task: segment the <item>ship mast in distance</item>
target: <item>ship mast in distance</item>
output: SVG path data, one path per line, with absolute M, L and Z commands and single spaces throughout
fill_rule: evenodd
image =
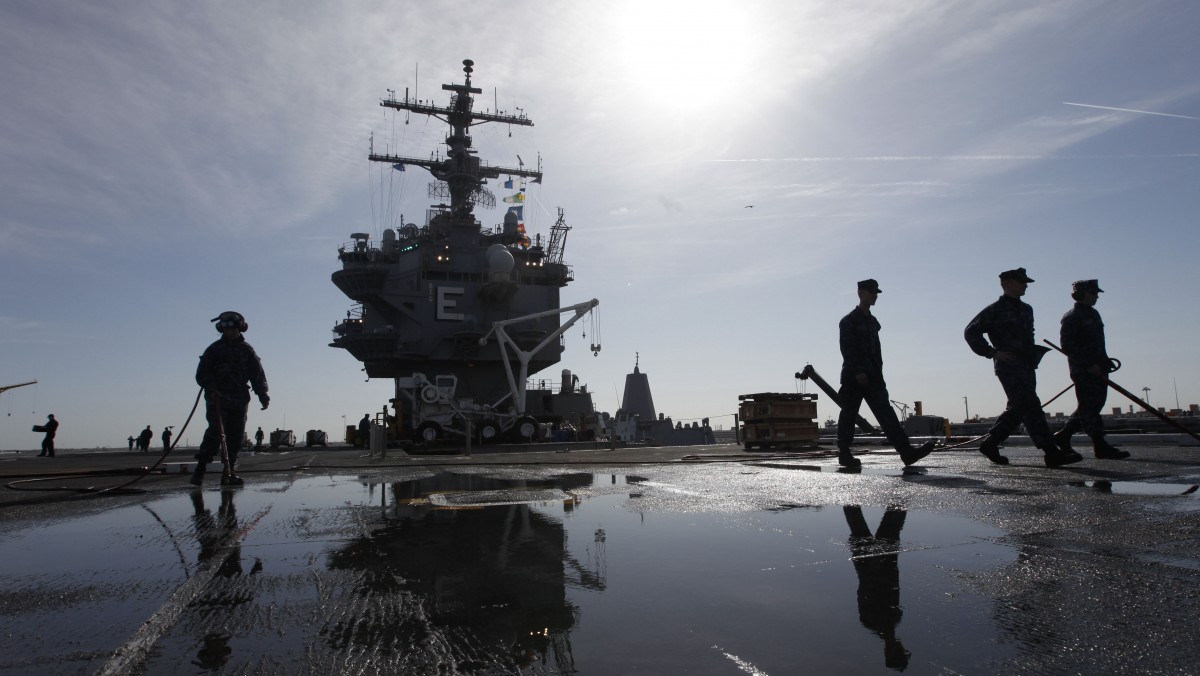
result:
M 533 126 L 533 122 L 523 114 L 513 115 L 473 111 L 473 94 L 480 94 L 483 90 L 471 86 L 472 60 L 466 59 L 464 63 L 465 82 L 461 85 L 443 84 L 441 89 L 452 92 L 450 105 L 445 107 L 433 105 L 408 98 L 407 91 L 403 100 L 396 99 L 395 94 L 389 91 L 389 98 L 382 100 L 380 106 L 433 116 L 448 123 L 452 129 L 451 135 L 445 140 L 448 150 L 445 158 L 420 158 L 370 152 L 369 161 L 424 167 L 438 181 L 444 182 L 450 201 L 452 225 L 475 225 L 471 213 L 476 202 L 494 207 L 495 197 L 483 188 L 486 179 L 507 175 L 529 178 L 534 182 L 541 182 L 542 171 L 486 165 L 476 156 L 468 130 L 471 126 L 488 122 L 498 122 L 511 125 Z M 430 197 L 441 196 L 437 187 L 431 186 Z

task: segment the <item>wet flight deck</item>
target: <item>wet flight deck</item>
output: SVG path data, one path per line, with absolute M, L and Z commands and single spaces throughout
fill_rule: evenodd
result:
M 1200 448 L 1128 445 L 1134 458 L 1046 469 L 1030 446 L 1005 449 L 1014 464 L 997 467 L 972 450 L 938 452 L 907 471 L 893 452 L 869 452 L 861 472 L 839 471 L 833 458 L 744 452 L 736 445 L 685 448 L 589 450 L 470 456 L 391 456 L 376 461 L 351 448 L 260 453 L 243 459 L 244 488 L 221 491 L 212 473 L 204 489 L 191 489 L 184 474 L 151 475 L 114 494 L 89 492 L 131 479 L 95 472 L 144 465 L 151 456 L 121 452 L 59 455 L 53 462 L 24 453 L 0 455 L 0 560 L 1 674 L 132 673 L 696 674 L 909 673 L 1194 672 L 1200 645 Z

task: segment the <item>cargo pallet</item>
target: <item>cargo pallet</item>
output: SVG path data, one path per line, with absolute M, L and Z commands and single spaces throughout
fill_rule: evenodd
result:
M 740 395 L 739 416 L 743 424 L 742 429 L 744 448 L 748 450 L 794 450 L 811 449 L 818 445 L 819 430 L 816 421 L 816 394 L 766 393 Z

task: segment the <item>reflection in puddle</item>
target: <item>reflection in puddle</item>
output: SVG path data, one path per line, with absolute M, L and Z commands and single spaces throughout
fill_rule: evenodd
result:
M 862 625 L 884 640 L 884 663 L 889 668 L 903 671 L 908 665 L 910 655 L 896 635 L 896 628 L 903 614 L 900 602 L 900 578 L 898 560 L 900 533 L 906 518 L 905 510 L 889 507 L 884 513 L 874 534 L 868 526 L 860 506 L 847 504 L 843 509 L 850 532 L 850 546 L 854 567 L 858 577 L 858 590 L 857 594 L 859 618 Z
M 837 474 L 858 474 L 872 476 L 879 476 L 894 477 L 898 475 L 910 476 L 922 476 L 928 472 L 927 468 L 918 466 L 884 467 L 875 468 L 866 466 L 858 467 L 842 467 L 835 465 L 822 465 L 785 462 L 746 462 L 746 466 L 788 470 L 796 470 Z
M 793 505 L 753 514 L 640 512 L 631 498 L 645 490 L 676 491 L 671 485 L 623 477 L 564 476 L 554 484 L 515 482 L 469 476 L 443 475 L 392 485 L 383 527 L 329 554 L 329 568 L 368 571 L 358 607 L 378 598 L 403 598 L 412 609 L 410 617 L 345 618 L 326 630 L 331 649 L 343 651 L 351 644 L 403 654 L 431 636 L 452 644 L 469 665 L 511 672 L 557 673 L 646 671 L 652 673 L 728 673 L 730 660 L 767 674 L 803 671 L 905 669 L 913 650 L 924 650 L 923 664 L 935 658 L 946 664 L 971 665 L 996 655 L 983 602 L 962 617 L 933 612 L 954 580 L 945 568 L 992 567 L 1012 560 L 1012 551 L 989 541 L 1002 533 L 967 519 L 922 513 L 913 514 L 904 550 L 898 537 L 908 515 L 901 509 Z M 903 576 L 906 604 L 900 604 L 901 558 L 937 547 L 943 567 L 915 566 Z M 934 638 L 940 629 L 982 639 L 958 657 Z M 629 485 L 626 493 L 561 498 L 572 490 L 619 483 Z M 897 637 L 904 607 L 918 621 L 906 644 Z M 453 495 L 448 504 L 494 504 L 478 509 L 440 508 L 438 496 Z M 863 648 L 871 634 L 883 640 L 883 655 Z M 962 558 L 946 555 L 945 548 L 962 548 Z M 867 517 L 880 521 L 873 534 Z
M 670 498 L 695 503 L 672 484 L 619 475 L 567 475 L 544 481 L 518 481 L 471 475 L 440 474 L 409 481 L 381 484 L 371 478 L 327 477 L 299 479 L 285 492 L 278 486 L 175 494 L 149 504 L 162 518 L 157 524 L 140 506 L 53 525 L 55 532 L 105 533 L 98 523 L 114 523 L 122 553 L 81 562 L 28 562 L 19 573 L 26 589 L 46 581 L 34 569 L 45 564 L 136 585 L 135 591 L 42 607 L 33 622 L 42 628 L 77 626 L 86 634 L 89 672 L 182 588 L 210 576 L 155 641 L 144 671 L 315 672 L 522 674 L 585 673 L 794 674 L 899 670 L 979 672 L 1011 655 L 1015 648 L 998 642 L 991 600 L 972 593 L 961 577 L 1005 566 L 1017 557 L 999 530 L 971 519 L 898 507 L 818 505 L 781 501 L 775 509 L 750 512 L 672 511 Z M 111 618 L 131 608 L 137 621 L 115 622 L 107 635 L 79 616 Z M 24 637 L 29 614 L 0 615 L 7 636 Z M 145 575 L 157 569 L 164 584 L 148 589 Z M 63 544 L 39 538 L 43 553 Z M 153 542 L 139 541 L 137 532 L 159 534 Z M 130 542 L 142 542 L 135 558 L 127 556 Z
M 411 667 L 432 668 L 443 658 L 435 650 L 421 655 L 419 647 L 433 642 L 452 648 L 461 669 L 470 672 L 488 665 L 508 671 L 527 668 L 534 664 L 551 664 L 560 671 L 572 672 L 568 636 L 576 621 L 576 610 L 567 599 L 567 585 L 604 590 L 604 580 L 598 557 L 580 562 L 567 554 L 561 514 L 574 504 L 561 488 L 590 483 L 590 478 L 566 481 L 558 486 L 447 474 L 391 485 L 394 502 L 385 510 L 383 526 L 329 553 L 329 569 L 361 571 L 364 584 L 355 591 L 361 598 L 350 605 L 378 611 L 364 616 L 345 616 L 323 630 L 331 649 L 343 652 L 352 646 L 404 656 Z M 602 531 L 592 538 L 603 547 Z M 392 599 L 380 606 L 379 599 Z
M 1076 482 L 1072 485 L 1093 489 L 1097 492 L 1104 493 L 1139 495 L 1159 495 L 1163 496 L 1178 495 L 1197 495 L 1200 485 L 1190 484 L 1161 483 L 1128 481 L 1088 480 L 1088 481 Z
M 481 507 L 548 502 L 566 502 L 572 500 L 570 495 L 559 489 L 529 489 L 461 492 L 463 491 L 453 491 L 434 493 L 429 496 L 428 503 L 440 507 Z M 408 504 L 419 504 L 415 501 Z

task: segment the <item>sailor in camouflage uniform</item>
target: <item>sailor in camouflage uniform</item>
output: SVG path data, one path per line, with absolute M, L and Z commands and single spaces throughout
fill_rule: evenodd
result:
M 250 399 L 248 381 L 259 400 L 263 410 L 267 409 L 269 401 L 267 380 L 258 356 L 242 335 L 249 327 L 241 313 L 226 311 L 213 320 L 222 337 L 208 347 L 200 358 L 195 381 L 204 389 L 208 427 L 195 457 L 198 461 L 190 482 L 198 486 L 202 484 L 207 464 L 220 455 L 222 425 L 226 441 L 228 462 L 221 480 L 222 485 L 243 485 L 243 480 L 234 473 L 238 453 L 242 445 Z
M 1002 385 L 1008 400 L 1006 408 L 989 431 L 979 450 L 995 464 L 1008 464 L 1008 458 L 999 453 L 999 447 L 1022 421 L 1035 445 L 1044 452 L 1046 467 L 1056 467 L 1080 461 L 1082 457 L 1072 451 L 1061 449 L 1054 442 L 1037 394 L 1035 369 L 1048 349 L 1034 345 L 1034 321 L 1032 308 L 1021 300 L 1031 280 L 1023 267 L 999 274 L 1003 295 L 973 318 L 964 331 L 965 340 L 974 352 L 993 361 L 995 374 Z M 990 345 L 984 334 L 991 340 Z
M 838 395 L 841 407 L 838 424 L 839 465 L 846 467 L 861 467 L 861 462 L 850 453 L 860 404 L 865 401 L 883 430 L 888 440 L 899 453 L 905 466 L 915 463 L 930 453 L 935 443 L 930 441 L 915 449 L 900 424 L 892 407 L 882 372 L 881 345 L 879 339 L 880 324 L 870 311 L 881 291 L 875 279 L 869 279 L 858 282 L 859 305 L 839 322 L 840 344 L 843 364 L 840 376 L 841 385 Z
M 1127 459 L 1131 454 L 1111 446 L 1106 440 L 1101 412 L 1107 397 L 1107 375 L 1112 369 L 1112 363 L 1106 351 L 1103 321 L 1094 307 L 1102 290 L 1098 285 L 1098 279 L 1074 281 L 1071 296 L 1076 301 L 1073 308 L 1062 316 L 1060 335 L 1061 345 L 1068 358 L 1071 379 L 1075 386 L 1078 406 L 1062 429 L 1053 436 L 1060 448 L 1071 449 L 1070 436 L 1082 429 L 1092 440 L 1096 458 L 1104 459 Z

